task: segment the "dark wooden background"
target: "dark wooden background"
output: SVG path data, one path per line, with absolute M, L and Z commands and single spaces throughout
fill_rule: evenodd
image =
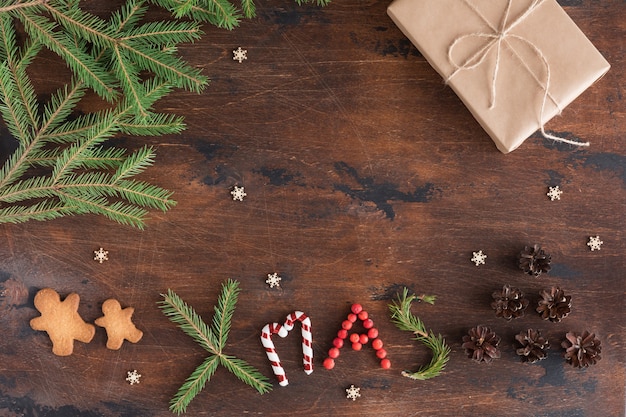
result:
M 622 0 L 564 0 L 560 3 L 612 65 L 611 71 L 547 126 L 549 130 L 591 141 L 588 150 L 556 145 L 535 135 L 510 155 L 501 154 L 458 99 L 385 14 L 388 1 L 339 0 L 324 8 L 297 5 L 288 0 L 258 2 L 258 16 L 231 33 L 207 26 L 203 40 L 180 49 L 183 56 L 213 80 L 201 95 L 179 91 L 160 104 L 160 109 L 185 116 L 189 128 L 180 135 L 145 139 L 117 138 L 118 144 L 132 148 L 148 143 L 158 149 L 157 161 L 142 177 L 174 192 L 178 205 L 168 213 L 153 212 L 144 232 L 89 216 L 0 227 L 0 329 L 0 415 L 8 417 L 169 416 L 169 400 L 206 353 L 158 310 L 159 295 L 171 288 L 209 321 L 223 280 L 239 279 L 242 290 L 226 352 L 249 361 L 274 382 L 274 391 L 262 396 L 221 368 L 190 406 L 187 415 L 348 416 L 476 416 L 615 417 L 625 415 L 625 275 L 624 212 L 626 200 L 626 98 L 626 3 Z M 89 323 L 101 315 L 101 303 L 110 297 L 136 309 L 134 321 L 146 335 L 136 346 L 126 342 L 120 351 L 107 351 L 105 331 L 99 327 L 91 344 L 77 343 L 72 357 L 54 357 L 48 336 L 29 328 L 29 320 L 37 316 L 32 295 L 44 286 L 81 295 L 80 313 Z M 404 286 L 415 292 L 437 295 L 436 305 L 416 305 L 413 310 L 429 327 L 445 336 L 452 350 L 444 375 L 421 383 L 401 377 L 400 372 L 429 362 L 428 351 L 390 323 L 387 305 Z M 279 388 L 259 340 L 261 328 L 298 308 L 312 317 L 316 370 L 308 377 L 302 370 L 298 336 L 275 342 L 291 384 Z M 381 370 L 370 346 L 357 353 L 345 347 L 332 372 L 320 365 L 352 302 L 361 302 L 376 322 L 392 362 L 391 370 Z M 595 332 L 603 343 L 602 361 L 581 371 L 564 363 L 560 342 L 569 330 Z M 461 339 L 470 326 L 489 324 L 502 338 L 502 358 L 488 365 L 470 362 L 461 348 Z M 490 307 L 491 293 L 509 283 L 527 292 L 532 304 L 526 317 L 509 322 L 496 318 Z M 559 284 L 573 299 L 573 313 L 559 324 L 544 322 L 533 311 L 540 289 Z M 521 364 L 513 349 L 513 335 L 529 328 L 541 329 L 553 346 L 547 359 L 534 365 Z M 524 245 L 540 244 L 553 256 L 553 271 L 538 278 L 527 277 L 516 267 L 516 256 Z M 55 55 L 38 57 L 35 75 L 41 93 L 51 92 L 68 78 Z M 270 289 L 263 280 L 274 271 L 283 277 L 280 289 Z M 231 201 L 232 186 L 243 185 L 248 195 L 243 202 Z M 125 383 L 126 371 L 135 369 L 144 376 L 138 386 Z M 86 7 L 104 13 L 118 3 L 89 1 Z M 487 264 L 476 267 L 469 258 L 480 249 L 488 255 Z M 344 396 L 351 383 L 361 388 L 362 397 L 353 402 Z M 232 50 L 240 46 L 248 51 L 248 59 L 240 64 L 232 59 Z M 550 201 L 545 192 L 557 184 L 564 192 L 560 201 Z M 586 242 L 597 234 L 604 242 L 601 251 L 590 251 Z M 109 250 L 109 262 L 93 262 L 93 250 Z

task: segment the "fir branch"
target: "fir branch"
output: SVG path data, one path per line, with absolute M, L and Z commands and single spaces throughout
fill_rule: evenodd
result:
M 271 389 L 271 385 L 266 377 L 261 374 L 257 369 L 250 365 L 244 360 L 228 355 L 220 355 L 220 363 L 225 367 L 239 379 L 257 390 L 261 394 L 268 393 Z
M 240 290 L 237 283 L 229 279 L 227 285 L 223 286 L 222 291 L 214 308 L 215 312 L 213 317 L 212 328 L 213 332 L 217 337 L 218 348 L 220 352 L 224 349 L 229 333 L 233 314 Z
M 33 135 L 33 127 L 30 121 L 28 111 L 25 104 L 20 97 L 19 91 L 14 79 L 13 72 L 6 63 L 0 63 L 0 113 L 7 124 L 10 133 L 25 143 L 29 143 L 32 139 Z
M 44 117 L 37 135 L 42 136 L 53 130 L 63 123 L 71 114 L 73 110 L 80 100 L 85 94 L 86 90 L 82 82 L 77 82 L 73 80 L 70 84 L 64 86 L 51 96 L 50 100 L 44 107 Z
M 52 175 L 55 184 L 60 181 L 74 170 L 81 167 L 81 156 L 85 155 L 91 148 L 100 145 L 116 133 L 118 128 L 115 115 L 109 112 L 105 112 L 102 116 L 98 123 L 88 130 L 86 135 L 71 145 L 69 148 L 65 149 L 59 157 L 53 169 Z
M 157 22 L 150 22 L 124 32 L 124 35 L 120 37 L 119 41 L 140 41 L 147 44 L 153 45 L 158 44 L 158 45 L 175 44 L 188 42 L 192 42 L 198 39 L 201 34 L 197 25 L 192 22 L 159 21 Z
M 155 156 L 153 149 L 149 147 L 144 147 L 127 158 L 118 168 L 114 176 L 116 182 L 122 179 L 125 179 L 139 174 L 144 171 L 147 167 L 153 164 Z
M 186 304 L 176 293 L 169 288 L 167 294 L 162 294 L 164 300 L 160 303 L 160 307 L 165 315 L 206 350 L 210 355 L 194 371 L 186 380 L 172 399 L 170 403 L 170 411 L 179 414 L 184 413 L 190 402 L 200 393 L 219 365 L 223 366 L 243 382 L 254 388 L 261 394 L 271 391 L 271 385 L 266 377 L 245 361 L 224 353 L 223 350 L 226 344 L 239 292 L 239 282 L 230 279 L 223 283 L 215 310 L 211 328 L 206 324 L 193 308 Z
M 153 4 L 157 4 L 171 11 L 174 16 L 178 18 L 183 17 L 187 17 L 198 22 L 206 22 L 213 25 L 231 30 L 239 24 L 239 16 L 227 16 L 226 19 L 217 15 L 216 13 L 208 11 L 206 8 L 196 5 L 186 6 L 184 3 L 188 0 L 151 0 Z M 178 8 L 182 6 L 179 10 Z
M 68 33 L 59 30 L 59 25 L 45 16 L 39 15 L 29 11 L 27 12 L 20 10 L 19 17 L 30 37 L 40 42 L 64 59 L 70 68 L 76 75 L 99 95 L 105 99 L 111 101 L 118 95 L 113 86 L 118 84 L 115 79 L 102 64 L 95 60 L 87 51 L 88 45 L 85 41 L 77 43 L 75 38 Z
M 218 340 L 213 332 L 191 306 L 188 305 L 173 291 L 169 289 L 167 295 L 162 295 L 165 299 L 161 304 L 162 311 L 168 318 L 179 326 L 187 335 L 191 337 L 206 350 L 216 355 L 219 351 Z
M 175 134 L 179 133 L 185 129 L 185 125 L 182 117 L 167 114 L 149 113 L 146 118 L 123 118 L 118 125 L 120 132 L 130 135 L 137 136 L 157 136 L 169 134 Z
M 127 150 L 121 148 L 109 147 L 111 148 L 95 147 L 88 154 L 84 154 L 78 158 L 82 166 L 88 169 L 102 170 L 113 169 L 117 169 L 126 159 Z M 27 162 L 33 166 L 48 167 L 54 166 L 64 148 L 59 147 L 58 148 L 42 149 L 35 152 L 31 152 Z
M 428 331 L 422 321 L 411 313 L 411 304 L 415 299 L 434 304 L 435 296 L 425 296 L 417 297 L 415 294 L 408 296 L 408 289 L 404 288 L 402 294 L 398 296 L 398 300 L 393 302 L 389 306 L 392 321 L 400 330 L 407 331 L 411 331 L 415 336 L 415 340 L 424 344 L 431 350 L 433 355 L 429 364 L 420 368 L 415 372 L 403 371 L 402 375 L 409 378 L 417 380 L 426 380 L 438 376 L 444 369 L 449 359 L 450 349 L 441 335 L 435 335 L 432 331 Z
M 242 17 L 252 17 L 255 13 L 254 0 L 241 0 L 241 10 L 228 0 L 128 0 L 107 19 L 83 10 L 79 1 L 57 0 L 25 0 L 17 2 L 0 0 L 0 114 L 9 132 L 18 142 L 18 148 L 0 165 L 0 223 L 46 220 L 66 215 L 93 213 L 102 215 L 124 224 L 143 227 L 148 208 L 168 209 L 175 204 L 169 191 L 133 178 L 154 162 L 154 150 L 145 147 L 131 154 L 105 144 L 118 134 L 151 136 L 178 133 L 185 128 L 182 117 L 153 112 L 153 105 L 177 87 L 200 92 L 209 82 L 200 72 L 176 55 L 177 45 L 196 41 L 202 34 L 199 23 L 206 22 L 232 29 Z M 72 79 L 54 93 L 46 103 L 40 103 L 29 75 L 29 66 L 44 47 L 56 53 L 73 73 Z M 79 102 L 90 90 L 110 103 L 110 108 L 78 116 L 75 111 Z M 174 20 L 152 21 L 146 18 L 150 3 L 170 9 L 175 16 Z M 224 337 L 214 341 L 217 345 L 225 343 L 231 311 L 223 309 L 215 317 L 224 317 L 224 322 L 214 322 L 215 330 Z M 326 4 L 328 0 L 296 0 L 299 4 L 317 1 L 318 5 Z M 17 36 L 16 27 L 21 25 L 24 33 Z
M 17 56 L 21 53 L 16 42 L 16 35 L 11 25 L 11 19 L 5 15 L 0 15 L 0 32 L 3 44 L 0 48 L 8 64 L 8 69 L 12 71 L 12 77 L 15 81 L 18 98 L 24 106 L 31 126 L 38 126 L 37 103 L 37 99 L 31 82 L 24 74 L 27 65 L 31 62 L 39 48 L 26 48 L 26 52 L 21 59 Z M 21 61 L 22 65 L 16 65 L 17 61 Z
M 30 37 L 37 40 L 63 58 L 78 78 L 82 80 L 104 99 L 111 101 L 116 95 L 115 87 L 120 86 L 126 97 L 130 97 L 138 114 L 144 116 L 148 107 L 141 101 L 144 97 L 139 73 L 144 70 L 151 71 L 155 76 L 164 78 L 176 86 L 199 92 L 206 86 L 207 80 L 199 71 L 171 54 L 163 52 L 163 48 L 185 42 L 192 42 L 198 39 L 202 33 L 197 23 L 191 22 L 150 22 L 139 26 L 139 20 L 146 10 L 142 1 L 129 0 L 121 12 L 114 13 L 109 21 L 103 19 L 87 12 L 78 7 L 59 0 L 41 3 L 40 8 L 23 10 L 16 12 Z M 94 58 L 91 51 L 99 51 Z
M 0 217 L 4 223 L 19 223 L 31 220 L 43 221 L 50 220 L 65 216 L 76 214 L 78 210 L 78 207 L 68 206 L 59 206 L 56 201 L 43 201 L 36 204 L 28 206 L 13 206 L 0 209 Z
M 249 18 L 254 17 L 256 14 L 256 7 L 253 0 L 241 0 L 242 9 L 245 16 Z
M 219 27 L 231 30 L 238 26 L 242 18 L 251 18 L 256 16 L 256 8 L 254 0 L 241 0 L 241 9 L 229 0 L 207 0 L 203 1 L 195 0 L 151 0 L 152 3 L 157 4 L 171 11 L 176 18 L 188 17 L 196 21 L 207 22 Z M 326 6 L 331 0 L 296 0 L 297 4 L 301 5 L 309 3 L 315 3 L 319 6 Z
M 124 30 L 128 27 L 135 27 L 145 15 L 148 10 L 144 0 L 139 0 L 135 1 L 128 1 L 120 10 L 113 12 L 109 22 L 110 26 L 117 33 L 118 33 Z
M 197 394 L 203 390 L 220 364 L 219 356 L 215 355 L 212 355 L 207 357 L 201 365 L 196 368 L 193 372 L 186 380 L 172 399 L 170 403 L 170 410 L 179 414 L 184 413 L 188 404 L 194 399 Z
M 79 208 L 80 214 L 89 213 L 101 215 L 106 217 L 121 224 L 132 226 L 141 229 L 143 228 L 143 220 L 147 214 L 146 210 L 140 207 L 129 205 L 119 201 L 111 203 L 105 198 L 92 194 L 81 193 L 80 191 L 75 193 L 70 190 L 63 190 L 56 193 L 62 203 L 69 206 L 74 206 Z
M 38 48 L 28 44 L 20 51 L 15 42 L 15 28 L 8 23 L 5 15 L 0 15 L 0 32 L 6 36 L 0 42 L 0 53 L 5 59 L 0 65 L 0 112 L 10 131 L 19 141 L 18 147 L 0 168 L 0 223 L 53 219 L 62 215 L 93 213 L 103 215 L 120 223 L 142 228 L 147 214 L 146 208 L 157 208 L 165 211 L 173 205 L 170 192 L 141 181 L 131 180 L 154 162 L 154 150 L 143 148 L 129 155 L 121 149 L 101 147 L 106 141 L 121 131 L 138 134 L 173 133 L 180 131 L 184 125 L 179 117 L 153 113 L 139 121 L 131 102 L 125 100 L 112 109 L 85 115 L 72 120 L 74 109 L 87 90 L 83 80 L 76 80 L 56 92 L 40 111 L 30 79 L 26 70 Z M 151 81 L 146 84 L 148 97 L 143 100 L 150 105 L 170 91 L 168 83 Z M 45 167 L 49 170 L 42 175 L 23 179 L 31 166 Z
M 60 209 L 55 213 L 69 213 L 76 214 L 93 213 L 100 214 L 120 223 L 142 228 L 147 212 L 142 207 L 158 208 L 164 211 L 173 205 L 170 192 L 144 182 L 128 179 L 139 174 L 154 162 L 154 151 L 150 148 L 145 147 L 129 155 L 118 149 L 103 149 L 98 146 L 117 131 L 117 117 L 114 112 L 110 112 L 93 126 L 85 131 L 85 135 L 65 149 L 50 151 L 42 150 L 34 146 L 27 147 L 22 145 L 9 159 L 0 170 L 0 203 L 8 204 L 46 198 L 50 205 L 55 198 Z M 15 181 L 32 165 L 44 166 L 47 162 L 51 167 L 51 174 Z M 38 212 L 24 209 L 16 216 L 14 212 L 6 211 L 7 216 L 0 216 L 0 223 L 30 220 L 27 214 Z M 97 170 L 103 168 L 117 168 L 113 174 Z M 38 214 L 31 216 L 32 220 L 39 220 L 43 217 Z M 45 142 L 39 137 L 35 143 L 40 144 Z M 95 169 L 95 172 L 81 172 Z M 29 154 L 33 155 L 35 159 L 30 159 Z
M 26 2 L 20 2 L 10 5 L 2 7 L 0 7 L 0 13 L 6 12 L 10 12 L 21 8 L 27 8 L 41 6 L 49 0 L 32 0 L 34 1 Z
M 0 190 L 10 186 L 20 178 L 26 171 L 29 167 L 28 156 L 30 152 L 35 152 L 41 144 L 37 142 L 34 142 L 28 145 L 20 145 L 16 151 L 14 152 L 0 169 Z M 5 194 L 6 192 L 0 191 L 0 195 Z
M 329 4 L 331 0 L 296 0 L 296 2 L 299 6 L 300 5 L 311 3 L 315 3 L 319 6 L 325 6 Z

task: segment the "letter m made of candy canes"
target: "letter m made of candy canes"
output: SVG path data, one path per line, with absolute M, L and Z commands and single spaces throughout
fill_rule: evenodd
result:
M 278 334 L 282 338 L 286 337 L 293 328 L 297 321 L 301 322 L 302 345 L 304 370 L 307 375 L 313 373 L 313 356 L 312 343 L 311 322 L 309 317 L 304 313 L 300 311 L 295 311 L 287 316 L 284 324 L 274 323 L 268 324 L 263 327 L 261 335 L 261 341 L 272 367 L 273 371 L 277 378 L 280 386 L 288 386 L 288 381 L 284 369 L 281 364 L 280 359 L 271 338 L 274 334 Z

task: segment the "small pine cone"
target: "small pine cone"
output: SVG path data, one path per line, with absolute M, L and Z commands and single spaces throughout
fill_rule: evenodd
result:
M 522 317 L 529 303 L 528 299 L 524 298 L 524 293 L 517 288 L 513 288 L 507 284 L 503 287 L 502 291 L 495 291 L 492 295 L 494 300 L 491 304 L 491 306 L 496 312 L 496 317 L 502 317 L 508 320 L 515 318 Z
M 547 354 L 546 352 L 549 348 L 548 340 L 541 336 L 540 332 L 537 330 L 529 329 L 525 332 L 522 332 L 515 336 L 515 339 L 521 347 L 517 348 L 516 352 L 520 357 L 522 362 L 526 362 L 533 363 L 546 358 Z
M 565 296 L 563 291 L 558 287 L 552 287 L 551 290 L 543 290 L 539 293 L 542 298 L 538 303 L 536 310 L 541 315 L 544 320 L 549 320 L 553 322 L 559 322 L 564 318 L 568 316 L 571 311 L 571 296 Z
M 537 277 L 542 273 L 546 273 L 550 271 L 551 267 L 551 255 L 547 254 L 537 243 L 532 247 L 526 246 L 523 251 L 520 252 L 519 257 L 519 268 L 529 275 L 533 275 Z
M 580 335 L 574 332 L 568 332 L 566 335 L 566 339 L 560 344 L 566 350 L 563 356 L 565 357 L 566 361 L 579 368 L 586 367 L 594 364 L 601 359 L 601 341 L 595 337 L 595 334 L 585 331 Z
M 466 350 L 467 356 L 477 362 L 490 362 L 496 358 L 500 358 L 501 354 L 497 347 L 499 344 L 501 339 L 489 328 L 485 326 L 478 326 L 469 330 L 468 335 L 463 336 L 463 342 L 462 347 Z

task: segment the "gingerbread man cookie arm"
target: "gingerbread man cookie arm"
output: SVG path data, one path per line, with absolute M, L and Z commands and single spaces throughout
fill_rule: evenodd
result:
M 78 313 L 78 309 L 80 301 L 79 295 L 75 293 L 70 293 L 63 302 L 68 304 L 68 315 L 71 315 L 73 321 L 77 329 L 76 333 L 74 335 L 74 339 L 84 343 L 90 343 L 95 334 L 95 326 L 85 322 Z

